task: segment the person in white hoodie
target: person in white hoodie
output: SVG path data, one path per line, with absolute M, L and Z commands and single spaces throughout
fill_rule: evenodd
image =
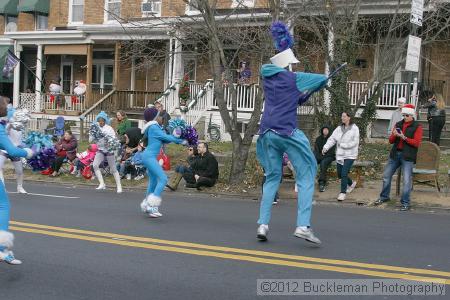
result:
M 103 190 L 106 188 L 101 171 L 100 171 L 99 167 L 106 157 L 110 171 L 114 178 L 116 183 L 117 189 L 117 193 L 122 193 L 122 189 L 121 185 L 120 176 L 116 167 L 114 153 L 109 151 L 107 148 L 105 138 L 95 140 L 94 137 L 90 136 L 88 141 L 91 143 L 93 142 L 97 144 L 98 150 L 95 156 L 93 163 L 93 167 L 95 175 L 99 182 L 99 186 L 95 189 L 99 190 Z M 110 125 L 110 119 L 107 114 L 103 110 L 96 116 L 96 121 L 100 127 L 102 133 L 106 136 L 116 137 L 115 131 Z
M 336 157 L 338 178 L 341 178 L 341 189 L 337 199 L 339 201 L 345 200 L 346 194 L 351 193 L 358 183 L 352 180 L 348 175 L 352 166 L 358 155 L 359 140 L 360 136 L 359 129 L 352 121 L 352 116 L 347 112 L 343 112 L 341 117 L 342 125 L 336 128 L 324 146 L 322 152 L 324 154 L 336 144 Z

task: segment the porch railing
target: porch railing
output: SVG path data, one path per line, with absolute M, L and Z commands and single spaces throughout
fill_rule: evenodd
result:
M 40 103 L 41 107 L 40 107 L 42 112 L 54 111 L 75 112 L 81 113 L 85 110 L 86 106 L 85 97 L 84 95 L 80 96 L 74 95 L 54 95 L 46 94 Z
M 190 90 L 191 98 L 196 101 L 195 105 L 188 104 L 189 109 L 185 115 L 186 122 L 190 125 L 195 126 L 198 122 L 204 115 L 204 114 L 211 106 L 212 100 L 214 96 L 214 90 L 212 81 L 207 81 L 207 83 L 203 85 L 197 84 Z
M 112 96 L 114 101 L 116 104 L 116 110 L 122 110 L 126 111 L 131 110 L 137 110 L 141 109 L 144 110 L 149 104 L 153 104 L 158 98 L 161 94 L 160 92 L 135 91 L 123 90 L 117 90 Z
M 236 90 L 237 102 L 237 110 L 245 112 L 245 111 L 250 112 L 254 110 L 255 99 L 259 89 L 259 85 L 255 84 L 249 85 L 243 85 L 233 84 Z M 230 87 L 224 87 L 224 96 L 227 101 L 227 106 L 230 110 L 232 107 L 232 95 Z M 217 102 L 215 98 L 213 98 L 211 108 L 218 109 Z
M 385 83 L 382 91 L 377 103 L 377 108 L 393 108 L 398 106 L 397 102 L 398 98 L 402 97 L 406 98 L 411 95 L 410 103 L 415 104 L 414 98 L 411 94 L 413 87 L 413 83 Z M 367 82 L 348 81 L 348 86 L 349 96 L 351 101 L 351 105 L 355 105 L 360 96 L 366 89 L 369 83 Z M 369 98 L 373 95 L 378 83 L 375 83 L 373 87 L 369 90 L 366 96 L 365 96 L 361 105 L 364 106 Z

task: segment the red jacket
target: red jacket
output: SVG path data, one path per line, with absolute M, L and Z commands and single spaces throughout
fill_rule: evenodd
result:
M 422 125 L 419 124 L 414 134 L 414 138 L 406 138 L 406 140 L 404 140 L 400 139 L 397 149 L 403 149 L 403 146 L 405 142 L 409 144 L 409 145 L 413 147 L 418 148 L 420 144 L 422 139 L 423 131 Z M 389 142 L 390 144 L 394 144 L 397 138 L 397 136 L 393 133 L 392 132 L 389 138 Z M 411 122 L 405 122 L 402 129 L 402 133 L 404 133 L 406 129 L 407 128 L 413 123 Z

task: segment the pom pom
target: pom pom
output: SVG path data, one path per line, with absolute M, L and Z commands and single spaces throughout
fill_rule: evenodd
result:
M 291 48 L 294 44 L 293 38 L 290 32 L 288 27 L 282 22 L 278 21 L 271 24 L 271 32 L 275 47 L 280 52 L 284 51 L 289 48 Z
M 10 125 L 12 129 L 19 131 L 24 131 L 29 123 L 30 117 L 31 119 L 30 114 L 27 109 L 19 109 L 14 112 L 14 113 L 11 119 L 10 120 Z
M 176 128 L 180 128 L 181 132 L 182 131 L 187 127 L 187 125 L 184 119 L 177 118 L 169 120 L 169 122 L 168 126 L 170 130 L 170 132 L 173 132 Z
M 194 146 L 196 146 L 198 143 L 198 134 L 195 128 L 191 126 L 187 126 L 183 131 L 181 137 L 183 139 L 187 140 L 189 145 Z
M 94 141 L 98 141 L 103 139 L 105 143 L 105 149 L 109 152 L 113 152 L 118 149 L 119 149 L 121 145 L 119 140 L 115 136 L 105 135 L 102 131 L 100 127 L 97 123 L 94 123 L 90 125 L 89 134 Z
M 35 131 L 31 131 L 28 135 L 24 142 L 25 146 L 31 149 L 37 155 L 27 160 L 27 164 L 34 170 L 32 171 L 38 171 L 47 169 L 51 166 L 54 161 L 56 157 L 56 152 L 54 148 L 51 135 L 46 135 Z

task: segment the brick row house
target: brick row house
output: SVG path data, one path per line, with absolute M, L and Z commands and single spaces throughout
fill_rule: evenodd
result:
M 185 74 L 189 74 L 192 97 L 208 85 L 210 76 L 208 63 L 190 52 L 189 45 L 183 45 L 169 33 L 164 24 L 179 16 L 191 17 L 199 12 L 194 7 L 181 0 L 2 0 L 0 4 L 0 67 L 2 67 L 7 50 L 11 49 L 23 62 L 15 69 L 13 78 L 0 78 L 1 93 L 12 98 L 15 106 L 29 108 L 37 118 L 52 119 L 59 115 L 78 122 L 80 115 L 88 120 L 98 109 L 139 111 L 157 99 L 162 99 L 170 113 L 178 113 L 177 87 L 173 85 Z M 423 50 L 425 57 L 419 75 L 419 81 L 443 92 L 446 99 L 450 101 L 448 61 L 450 48 L 447 42 Z M 123 41 L 144 40 L 158 44 L 167 51 L 166 57 L 159 63 L 146 66 L 133 58 L 124 60 Z M 207 127 L 210 119 L 220 127 L 225 140 L 229 138 L 224 131 L 209 85 L 201 100 L 187 115 L 189 122 Z M 374 50 L 369 48 L 359 58 L 350 90 L 358 90 L 372 76 L 378 58 Z M 250 65 L 253 76 L 244 86 L 239 109 L 243 129 L 252 111 L 251 97 L 258 82 L 258 69 L 262 62 L 255 60 Z M 384 125 L 396 105 L 396 98 L 406 93 L 408 86 L 399 70 L 391 80 L 397 92 L 379 106 L 379 117 Z M 248 9 L 264 11 L 268 0 L 220 0 L 218 5 L 224 9 L 232 9 L 243 3 Z M 50 82 L 59 78 L 64 96 L 57 99 L 49 93 Z M 86 94 L 82 96 L 75 95 L 76 82 L 85 81 L 87 88 Z M 384 11 L 378 12 L 376 4 L 366 8 L 371 14 L 388 13 Z M 135 24 L 146 24 L 158 21 L 160 26 L 144 27 Z M 284 4 L 295 6 L 297 1 L 287 0 Z M 325 65 L 318 61 L 318 70 L 324 71 Z M 235 13 L 243 13 L 242 8 Z

